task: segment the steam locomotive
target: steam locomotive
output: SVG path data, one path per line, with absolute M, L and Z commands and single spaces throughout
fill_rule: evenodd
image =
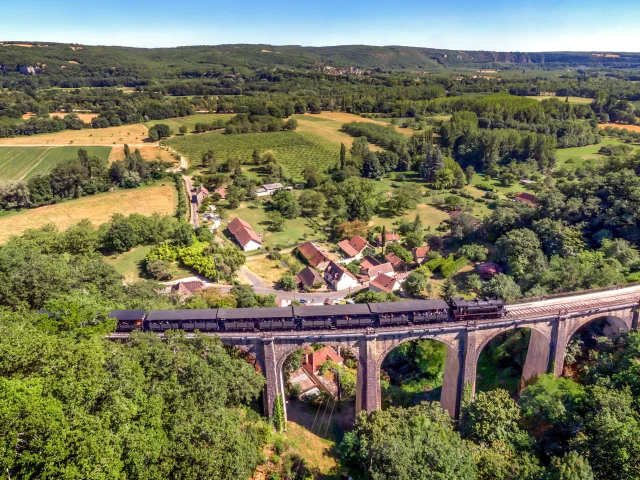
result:
M 111 317 L 117 319 L 118 323 L 116 331 L 124 333 L 139 330 L 158 332 L 173 330 L 212 332 L 296 331 L 359 328 L 377 328 L 500 318 L 505 315 L 504 301 L 491 299 L 466 300 L 460 297 L 454 297 L 448 303 L 442 300 L 414 300 L 402 302 L 350 304 L 344 305 L 298 306 L 268 308 L 202 309 L 176 310 L 154 310 L 147 313 L 145 310 L 115 310 L 110 313 Z

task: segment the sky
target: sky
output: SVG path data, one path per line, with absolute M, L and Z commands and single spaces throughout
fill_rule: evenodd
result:
M 295 2 L 282 0 L 190 0 L 186 2 L 159 0 L 58 1 L 54 0 L 0 0 L 0 41 L 33 41 L 145 47 L 163 47 L 238 43 L 318 46 L 355 44 L 412 46 L 468 50 L 523 51 L 640 51 L 640 0 L 402 0 L 301 0 Z

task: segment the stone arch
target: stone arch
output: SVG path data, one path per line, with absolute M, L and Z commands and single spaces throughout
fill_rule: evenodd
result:
M 452 334 L 410 334 L 399 337 L 378 341 L 379 346 L 376 357 L 374 375 L 377 380 L 376 384 L 378 404 L 378 408 L 381 408 L 381 391 L 380 382 L 381 368 L 385 358 L 398 346 L 407 342 L 428 339 L 436 341 L 446 346 L 445 368 L 443 378 L 443 383 L 440 400 L 441 407 L 449 412 L 453 418 L 457 415 L 462 392 L 461 385 L 461 371 L 463 362 L 460 335 L 456 333 Z
M 359 386 L 361 382 L 361 372 L 362 364 L 360 350 L 357 344 L 358 342 L 327 338 L 320 338 L 314 341 L 293 339 L 285 342 L 278 342 L 274 345 L 275 353 L 275 369 L 277 381 L 277 393 L 281 395 L 285 399 L 285 393 L 284 364 L 289 356 L 297 350 L 308 347 L 312 347 L 318 344 L 337 345 L 348 350 L 358 359 L 358 366 L 357 381 Z M 285 401 L 284 405 L 285 422 L 287 418 L 287 406 Z
M 630 330 L 633 326 L 633 308 L 628 308 L 623 310 L 615 312 L 603 312 L 595 313 L 580 317 L 576 317 L 561 319 L 562 326 L 558 326 L 562 333 L 558 335 L 555 358 L 554 373 L 557 376 L 561 376 L 564 370 L 564 358 L 568 344 L 573 336 L 583 328 L 604 318 L 613 329 L 612 336 L 617 332 Z
M 553 332 L 553 323 L 549 322 L 516 322 L 509 325 L 485 330 L 479 333 L 480 341 L 476 343 L 472 365 L 473 370 L 467 377 L 471 382 L 473 388 L 471 393 L 475 394 L 475 390 L 477 375 L 477 366 L 483 351 L 492 340 L 505 333 L 518 330 L 527 329 L 530 331 L 530 335 L 525 362 L 522 369 L 521 378 L 519 387 L 522 388 L 533 381 L 539 375 L 548 372 L 550 363 L 551 355 Z

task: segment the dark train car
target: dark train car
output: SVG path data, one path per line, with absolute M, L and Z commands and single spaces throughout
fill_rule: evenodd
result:
M 299 306 L 293 307 L 295 317 L 300 323 L 302 329 L 330 329 L 334 327 L 339 328 L 360 328 L 373 326 L 373 318 L 367 304 L 348 304 L 346 305 Z
M 502 318 L 506 312 L 504 307 L 505 305 L 503 301 L 498 299 L 482 299 L 466 300 L 461 297 L 453 297 L 450 301 L 451 309 L 455 320 L 476 320 Z
M 118 323 L 116 328 L 116 332 L 130 332 L 136 330 L 141 330 L 143 327 L 143 323 L 146 312 L 145 310 L 112 310 L 109 315 L 110 318 L 115 318 Z
M 145 323 L 148 330 L 156 332 L 162 332 L 168 330 L 178 330 L 191 331 L 198 330 L 202 332 L 214 332 L 219 331 L 219 327 L 217 313 L 217 309 L 189 309 L 185 310 L 159 310 L 151 311 L 147 317 Z
M 270 307 L 266 308 L 248 308 L 218 309 L 218 317 L 224 327 L 225 331 L 251 331 L 255 330 L 266 331 L 276 331 L 291 330 L 295 329 L 295 322 L 293 316 L 293 311 L 291 307 Z
M 405 302 L 370 303 L 369 307 L 371 311 L 377 318 L 378 325 L 381 327 L 389 327 L 401 325 L 444 322 L 449 320 L 449 306 L 444 300 L 412 300 Z

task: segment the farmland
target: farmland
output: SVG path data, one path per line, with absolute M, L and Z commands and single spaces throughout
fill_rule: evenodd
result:
M 212 150 L 220 161 L 224 161 L 230 157 L 242 158 L 246 160 L 250 159 L 254 149 L 258 149 L 262 154 L 269 151 L 274 154 L 279 164 L 283 166 L 293 178 L 300 179 L 302 170 L 308 165 L 313 165 L 322 171 L 337 163 L 339 156 L 339 148 L 330 142 L 318 135 L 307 132 L 279 132 L 275 133 L 265 133 L 230 135 L 215 133 L 170 138 L 165 144 L 186 156 L 191 164 L 197 164 L 205 152 Z
M 630 131 L 639 132 L 640 132 L 640 125 L 631 125 L 612 123 L 607 123 L 603 124 L 599 124 L 598 126 L 600 129 L 604 129 L 608 127 L 618 129 L 626 129 Z
M 6 147 L 2 146 L 0 149 L 0 180 L 23 180 L 37 174 L 44 174 L 48 173 L 59 163 L 65 160 L 76 158 L 79 147 Z M 98 156 L 106 161 L 110 154 L 111 149 L 108 147 L 86 147 L 87 152 L 91 155 Z
M 59 132 L 0 139 L 0 145 L 10 145 L 19 146 L 24 145 L 55 146 L 76 145 L 97 146 L 101 145 L 105 146 L 128 143 L 129 144 L 142 144 L 148 137 L 148 128 L 141 124 L 134 124 L 121 126 L 96 129 L 91 128 L 79 130 L 66 130 Z
M 572 96 L 567 97 L 563 96 L 538 95 L 540 96 L 530 96 L 527 98 L 532 98 L 540 101 L 553 98 L 557 98 L 563 102 L 568 98 L 569 103 L 576 104 L 589 104 L 593 103 L 593 98 L 588 98 Z
M 38 228 L 46 224 L 53 224 L 63 230 L 85 218 L 89 218 L 94 225 L 99 225 L 109 221 L 112 215 L 118 213 L 126 215 L 137 213 L 148 215 L 156 212 L 162 214 L 172 214 L 175 210 L 175 190 L 171 183 L 164 185 L 159 185 L 96 195 L 20 212 L 12 213 L 0 218 L 0 242 L 5 242 L 11 235 L 18 235 L 28 229 Z
M 173 164 L 177 164 L 178 162 L 168 151 L 160 147 L 151 145 L 153 146 L 142 146 L 132 147 L 130 151 L 139 150 L 142 158 L 148 161 L 161 160 Z M 111 149 L 111 153 L 109 156 L 109 164 L 115 161 L 124 159 L 125 156 L 124 151 L 124 146 L 115 146 Z
M 189 133 L 193 132 L 196 123 L 210 123 L 216 120 L 222 120 L 227 121 L 235 115 L 233 114 L 198 114 L 189 116 L 144 122 L 144 125 L 148 128 L 150 128 L 157 124 L 165 124 L 170 127 L 174 134 L 177 134 L 181 126 L 186 126 Z
M 322 115 L 314 115 L 307 114 L 303 115 L 295 115 L 292 117 L 298 121 L 297 132 L 306 132 L 314 134 L 338 146 L 343 142 L 348 149 L 352 145 L 354 138 L 340 130 L 344 122 L 337 120 L 333 120 Z M 371 151 L 382 151 L 382 148 L 375 145 L 370 145 Z M 359 120 L 359 117 L 351 116 L 355 120 Z

